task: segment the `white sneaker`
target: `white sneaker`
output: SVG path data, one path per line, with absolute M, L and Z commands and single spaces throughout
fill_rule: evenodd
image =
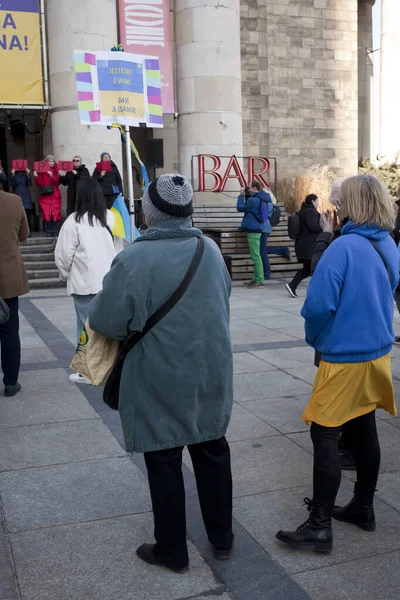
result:
M 69 376 L 69 380 L 74 383 L 81 384 L 86 384 L 91 385 L 91 383 L 88 379 L 77 373 L 74 373 Z
M 288 292 L 291 297 L 296 298 L 298 297 L 295 291 L 291 288 L 290 284 L 285 284 L 285 286 Z

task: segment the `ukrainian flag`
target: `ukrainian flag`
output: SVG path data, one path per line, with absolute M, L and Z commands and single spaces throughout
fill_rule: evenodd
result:
M 129 213 L 126 207 L 124 199 L 121 193 L 114 202 L 111 211 L 114 215 L 115 219 L 114 226 L 112 232 L 114 236 L 122 238 L 128 241 L 128 242 L 132 242 L 131 238 L 130 227 L 130 218 Z M 135 225 L 135 239 L 141 236 Z

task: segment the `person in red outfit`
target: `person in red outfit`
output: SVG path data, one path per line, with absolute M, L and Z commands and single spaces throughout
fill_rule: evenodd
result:
M 48 237 L 57 237 L 61 220 L 61 195 L 59 187 L 60 181 L 60 177 L 57 170 L 57 166 L 53 155 L 48 155 L 43 159 L 49 163 L 49 171 L 44 173 L 37 173 L 35 170 L 33 174 L 36 183 L 39 188 L 40 197 L 39 202 L 43 221 L 43 225 Z

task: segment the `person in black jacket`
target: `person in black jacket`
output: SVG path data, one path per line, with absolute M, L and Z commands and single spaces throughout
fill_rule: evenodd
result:
M 80 180 L 86 177 L 90 177 L 90 173 L 84 164 L 82 164 L 82 158 L 78 156 L 73 157 L 74 169 L 72 172 L 60 172 L 60 183 L 63 185 L 68 187 L 67 198 L 67 216 L 68 216 L 77 210 L 77 194 Z
M 314 244 L 322 230 L 320 223 L 320 215 L 318 212 L 318 197 L 314 194 L 310 194 L 306 198 L 302 205 L 301 210 L 297 213 L 300 218 L 300 235 L 295 244 L 295 250 L 298 261 L 303 264 L 303 268 L 298 271 L 292 281 L 285 286 L 289 294 L 293 297 L 297 297 L 296 290 L 300 282 L 311 275 L 311 262 Z
M 119 194 L 123 194 L 122 178 L 118 169 L 114 162 L 112 161 L 109 153 L 103 152 L 101 155 L 101 162 L 111 161 L 111 171 L 103 171 L 99 172 L 96 167 L 93 173 L 93 178 L 97 180 L 100 184 L 102 189 L 106 204 L 107 209 L 111 209 L 112 205 Z

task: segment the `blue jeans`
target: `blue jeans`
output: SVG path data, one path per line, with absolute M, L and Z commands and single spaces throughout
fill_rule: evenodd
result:
M 271 275 L 270 264 L 268 256 L 267 245 L 268 235 L 267 233 L 263 233 L 261 234 L 260 245 L 260 253 L 264 271 L 264 279 L 270 279 Z
M 92 301 L 96 294 L 80 295 L 73 294 L 73 297 L 77 319 L 77 346 L 79 343 L 81 334 L 84 328 L 88 315 L 90 302 Z
M 272 254 L 282 256 L 290 259 L 290 253 L 288 247 L 271 247 L 267 248 L 268 234 L 262 232 L 260 242 L 260 253 L 263 265 L 264 271 L 264 279 L 270 279 L 271 277 L 270 263 L 269 261 L 268 254 Z

